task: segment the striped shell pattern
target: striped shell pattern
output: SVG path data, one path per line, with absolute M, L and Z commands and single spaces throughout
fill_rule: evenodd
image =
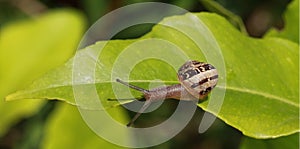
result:
M 205 98 L 210 91 L 216 86 L 218 79 L 218 73 L 215 67 L 210 64 L 193 60 L 194 61 L 188 61 L 179 68 L 178 73 L 178 78 L 182 85 L 183 86 L 184 86 L 187 91 L 195 97 L 201 99 Z

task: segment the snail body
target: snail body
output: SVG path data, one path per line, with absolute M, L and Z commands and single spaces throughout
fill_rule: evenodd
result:
M 140 115 L 153 101 L 162 100 L 170 98 L 181 100 L 185 100 L 204 99 L 216 85 L 218 80 L 218 73 L 215 67 L 210 64 L 193 60 L 194 61 L 188 61 L 182 65 L 179 69 L 177 74 L 180 84 L 173 85 L 154 88 L 150 90 L 147 90 L 130 84 L 122 81 L 118 78 L 116 81 L 141 92 L 146 100 L 144 104 L 137 114 L 134 117 L 127 125 L 129 128 L 133 123 Z

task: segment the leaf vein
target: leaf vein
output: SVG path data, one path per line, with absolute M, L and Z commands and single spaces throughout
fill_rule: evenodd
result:
M 294 106 L 298 108 L 300 107 L 299 104 L 291 101 L 286 98 L 281 97 L 267 93 L 263 92 L 261 92 L 254 90 L 241 88 L 229 86 L 223 87 L 225 86 L 217 86 L 217 87 L 226 89 L 227 91 L 227 89 L 239 92 L 252 94 L 262 96 L 270 99 L 274 99 L 281 102 Z

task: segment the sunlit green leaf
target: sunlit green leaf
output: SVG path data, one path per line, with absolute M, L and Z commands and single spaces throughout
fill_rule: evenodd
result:
M 245 135 L 257 138 L 272 138 L 291 134 L 299 131 L 299 104 L 298 97 L 299 93 L 298 64 L 299 45 L 289 41 L 278 38 L 273 38 L 257 39 L 248 37 L 242 34 L 223 18 L 217 15 L 208 13 L 195 14 L 209 29 L 215 37 L 217 42 L 221 49 L 226 65 L 226 87 L 219 85 L 217 89 L 226 89 L 226 95 L 220 113 L 216 109 L 207 106 L 209 100 L 199 104 L 200 107 L 207 111 L 212 113 L 230 125 L 242 131 Z M 190 59 L 194 59 L 202 61 L 206 61 L 204 56 L 196 45 L 194 41 L 181 32 L 169 27 L 156 25 L 150 33 L 139 39 L 131 40 L 114 40 L 105 45 L 105 42 L 99 42 L 78 52 L 76 61 L 78 62 L 80 70 L 75 75 L 85 76 L 80 80 L 72 81 L 73 63 L 74 58 L 61 67 L 47 74 L 25 89 L 7 96 L 6 100 L 11 100 L 27 98 L 36 98 L 59 99 L 72 104 L 76 104 L 84 108 L 93 109 L 99 107 L 98 103 L 88 100 L 92 98 L 92 90 L 82 93 L 86 99 L 80 102 L 75 102 L 74 96 L 72 90 L 73 85 L 82 89 L 95 85 L 101 101 L 105 108 L 110 108 L 119 103 L 106 100 L 109 98 L 115 98 L 115 93 L 125 98 L 125 87 L 118 84 L 118 90 L 113 92 L 112 85 L 116 85 L 112 81 L 111 76 L 116 74 L 116 77 L 124 77 L 122 73 L 116 71 L 121 68 L 130 69 L 130 81 L 133 83 L 142 87 L 148 88 L 149 83 L 155 83 L 159 79 L 168 84 L 178 83 L 176 73 L 176 71 L 179 67 L 178 63 L 182 64 L 184 54 Z M 162 20 L 164 24 L 175 24 L 183 29 L 194 32 L 198 30 L 206 30 L 203 28 L 197 28 L 197 25 L 187 21 L 189 19 L 193 20 L 197 19 L 190 14 L 172 17 Z M 152 55 L 165 57 L 170 64 L 176 64 L 175 68 L 171 67 L 168 63 L 155 59 L 148 59 L 137 64 L 133 69 L 126 67 L 131 60 L 137 60 L 141 58 L 145 55 Z M 116 60 L 123 57 L 126 58 L 117 68 L 113 70 Z M 89 74 L 95 72 L 95 80 L 92 80 Z M 185 54 L 176 53 L 172 53 L 175 48 Z M 94 54 L 101 50 L 100 56 L 95 58 L 98 54 Z M 206 34 L 199 34 L 198 36 L 209 36 Z M 134 91 L 134 95 L 139 96 L 140 94 Z M 97 65 L 94 67 L 90 67 L 92 63 Z M 173 44 L 166 44 L 166 41 Z

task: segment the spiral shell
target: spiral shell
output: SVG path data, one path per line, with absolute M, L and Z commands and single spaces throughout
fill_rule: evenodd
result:
M 195 97 L 201 99 L 202 99 L 207 96 L 208 93 L 216 86 L 218 79 L 218 73 L 215 67 L 210 64 L 194 60 L 192 61 L 188 61 L 179 68 L 178 73 L 178 78 L 182 86 L 191 94 Z

